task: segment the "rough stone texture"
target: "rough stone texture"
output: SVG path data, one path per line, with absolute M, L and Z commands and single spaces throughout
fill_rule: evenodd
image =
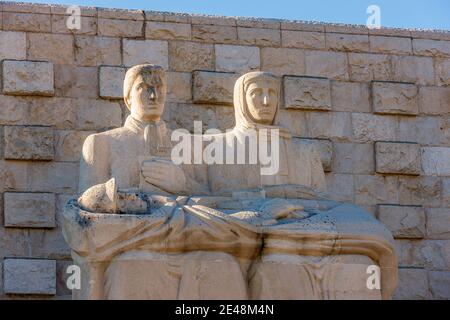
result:
M 363 205 L 373 205 L 385 203 L 398 203 L 398 178 L 394 176 L 368 175 L 355 175 L 354 184 L 355 182 L 355 203 Z
M 331 139 L 335 141 L 349 141 L 351 138 L 351 122 L 350 117 L 348 113 L 336 112 L 317 112 L 309 112 L 305 114 L 306 118 L 305 122 L 307 125 L 307 137 L 312 138 L 327 139 Z
M 367 81 L 378 80 L 387 81 L 392 80 L 393 76 L 391 67 L 390 58 L 388 55 L 378 54 L 356 53 L 349 53 L 348 57 L 349 61 L 349 65 L 350 79 L 354 81 Z
M 189 72 L 196 70 L 214 70 L 214 46 L 209 44 L 205 44 L 190 42 L 170 42 L 169 46 L 170 66 L 170 70 L 174 71 Z
M 168 75 L 167 100 L 170 102 L 187 102 L 192 100 L 192 77 L 190 73 L 176 72 L 169 72 Z
M 313 145 L 313 146 L 319 154 L 321 158 L 322 165 L 325 172 L 329 172 L 332 171 L 331 168 L 333 160 L 333 145 L 331 141 L 330 140 L 318 139 L 296 139 L 300 143 L 309 145 L 309 144 Z
M 392 55 L 391 58 L 393 76 L 392 80 L 402 82 L 409 82 L 418 84 L 423 85 L 434 85 L 434 68 L 433 59 L 429 57 L 408 56 Z
M 258 47 L 248 46 L 220 45 L 215 45 L 215 67 L 216 71 L 231 72 L 245 72 L 253 70 L 259 69 L 260 65 L 260 51 Z
M 346 34 L 330 33 L 326 33 L 326 41 L 327 49 L 335 51 L 340 51 L 363 52 L 369 52 L 369 37 L 366 35 L 356 35 Z
M 339 80 L 347 80 L 349 79 L 347 56 L 345 53 L 338 52 L 320 51 L 306 51 L 305 56 L 306 75 L 310 76 L 325 77 L 332 79 Z
M 3 60 L 2 65 L 3 93 L 14 95 L 35 95 L 52 96 L 54 93 L 54 85 L 53 64 L 45 62 L 17 61 L 9 60 Z
M 26 160 L 52 160 L 54 157 L 54 137 L 53 130 L 48 127 L 18 126 L 4 126 L 4 140 L 5 138 L 4 155 L 5 159 Z
M 279 76 L 286 75 L 304 75 L 306 70 L 305 65 L 304 51 L 303 50 L 287 48 L 261 48 L 261 69 L 264 71 L 269 71 Z
M 381 140 L 388 141 L 396 141 L 396 130 L 397 122 L 395 117 L 389 116 L 385 116 L 369 114 L 359 113 L 352 113 L 351 116 L 352 118 L 353 134 L 356 141 L 361 142 L 377 141 Z
M 102 36 L 119 37 L 127 37 L 131 38 L 136 37 L 143 37 L 143 21 L 134 21 L 114 19 L 108 19 L 98 18 L 98 35 Z
M 28 13 L 8 12 L 3 12 L 2 15 L 3 30 L 16 31 L 41 32 L 51 32 L 51 22 L 49 14 L 32 14 Z
M 412 54 L 412 49 L 411 38 L 390 37 L 378 36 L 370 36 L 370 48 L 372 52 L 377 53 L 403 54 Z
M 192 24 L 192 40 L 201 41 L 209 43 L 216 43 L 231 44 L 237 42 L 237 31 L 236 27 L 230 26 L 206 25 L 200 25 Z
M 427 222 L 427 238 L 432 239 L 441 239 L 450 240 L 450 208 L 430 208 L 426 210 Z
M 131 40 L 123 39 L 123 61 L 124 65 L 129 67 L 137 64 L 150 63 L 154 64 L 159 65 L 165 69 L 168 69 L 169 65 L 168 58 L 168 45 L 166 41 L 154 40 Z
M 30 33 L 28 35 L 27 59 L 32 60 L 46 60 L 56 64 L 74 64 L 74 41 L 73 36 L 69 35 L 52 34 Z
M 425 114 L 435 115 L 450 114 L 450 88 L 446 87 L 419 87 L 419 107 L 420 113 Z
M 414 115 L 418 114 L 418 88 L 413 84 L 382 82 L 372 82 L 372 97 L 374 113 L 385 114 L 401 114 Z
M 333 145 L 333 155 L 332 172 L 354 174 L 373 174 L 375 166 L 374 163 L 374 149 L 373 144 L 345 143 L 337 143 L 336 141 Z
M 447 160 L 450 159 L 450 148 L 446 147 L 422 147 L 422 169 L 425 175 L 429 175 L 446 176 L 450 176 L 450 161 Z
M 281 42 L 281 36 L 279 30 L 266 29 L 260 28 L 246 28 L 238 27 L 237 31 L 239 43 L 247 45 L 268 46 L 279 46 Z
M 423 208 L 414 206 L 381 205 L 379 205 L 378 208 L 377 217 L 392 233 L 395 238 L 423 238 L 425 235 L 425 213 Z
M 80 36 L 75 36 L 75 55 L 76 63 L 81 66 L 115 65 L 121 65 L 121 40 L 116 38 L 104 37 Z
M 82 149 L 82 145 L 87 136 L 93 133 L 92 131 L 86 131 L 64 130 L 59 130 L 55 132 L 55 161 L 79 161 Z
M 319 32 L 298 31 L 292 30 L 282 30 L 282 46 L 285 47 L 297 48 L 312 49 L 325 49 L 325 33 Z
M 448 271 L 430 271 L 429 275 L 431 291 L 434 299 L 438 299 L 449 300 L 450 298 L 450 272 Z
M 437 56 L 450 57 L 450 41 L 439 41 L 428 39 L 413 39 L 413 46 L 414 54 L 428 56 Z
M 66 24 L 67 22 L 67 15 L 55 15 L 55 14 L 51 16 L 51 21 L 52 33 L 63 33 L 67 34 L 86 35 L 97 35 L 97 18 L 90 16 L 80 16 L 81 29 L 68 29 Z
M 123 82 L 125 75 L 127 69 L 122 67 L 114 67 L 102 66 L 99 70 L 99 81 L 100 97 L 104 98 L 113 99 L 123 99 Z
M 150 21 L 146 23 L 145 32 L 145 37 L 151 39 L 156 39 L 179 40 L 191 40 L 191 25 L 186 23 L 175 23 L 154 21 Z
M 421 170 L 420 163 L 420 148 L 418 144 L 406 143 L 376 142 L 375 145 L 376 167 L 376 172 L 381 173 L 409 174 L 414 175 L 419 175 Z
M 56 292 L 56 263 L 54 260 L 20 259 L 5 259 L 3 263 L 4 291 L 7 294 L 31 294 L 54 295 Z
M 96 67 L 81 67 L 66 65 L 56 65 L 55 70 L 55 94 L 58 96 L 76 98 L 97 98 L 99 93 L 98 86 L 98 71 Z
M 285 108 L 305 109 L 331 110 L 331 93 L 330 82 L 328 79 L 301 77 L 284 77 L 283 81 L 284 91 L 284 98 Z
M 371 112 L 370 99 L 370 92 L 368 83 L 349 82 L 339 81 L 331 81 L 331 97 L 332 109 L 335 111 L 358 112 Z
M 195 71 L 193 74 L 193 101 L 196 103 L 222 104 L 231 105 L 233 102 L 233 94 L 234 84 L 238 77 L 239 76 L 233 73 L 217 73 L 209 72 Z
M 26 33 L 22 32 L 16 32 L 0 31 L 0 60 L 9 59 L 22 60 L 26 58 Z
M 422 269 L 404 268 L 399 268 L 399 286 L 393 299 L 402 300 L 420 300 L 431 299 L 432 297 L 429 287 L 428 279 L 426 270 Z
M 442 86 L 446 86 L 450 85 L 450 72 L 448 71 L 450 68 L 450 59 L 436 59 L 435 62 L 436 82 L 436 84 Z
M 4 193 L 4 223 L 5 227 L 43 228 L 52 228 L 56 226 L 55 215 L 55 195 L 50 193 Z

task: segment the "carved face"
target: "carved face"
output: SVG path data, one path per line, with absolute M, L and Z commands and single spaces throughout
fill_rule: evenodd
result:
M 134 82 L 130 92 L 129 99 L 131 107 L 131 113 L 133 117 L 142 121 L 155 121 L 160 119 L 164 109 L 166 90 L 166 85 L 164 80 L 157 74 L 144 74 L 138 76 Z
M 263 80 L 258 80 L 248 85 L 245 97 L 249 113 L 255 122 L 263 124 L 270 124 L 273 122 L 278 105 L 278 89 L 273 81 L 267 81 Z

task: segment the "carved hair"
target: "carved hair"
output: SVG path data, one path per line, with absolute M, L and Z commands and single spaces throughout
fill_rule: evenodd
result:
M 131 110 L 131 107 L 128 102 L 130 93 L 134 83 L 138 76 L 142 76 L 146 74 L 152 75 L 154 77 L 158 77 L 160 81 L 164 84 L 166 83 L 166 74 L 163 68 L 160 66 L 152 64 L 143 64 L 137 65 L 132 67 L 127 71 L 125 76 L 123 90 L 124 100 L 126 105 L 129 110 Z

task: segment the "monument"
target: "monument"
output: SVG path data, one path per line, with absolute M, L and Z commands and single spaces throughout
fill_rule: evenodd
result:
M 387 229 L 369 214 L 355 205 L 327 200 L 323 169 L 318 155 L 312 147 L 296 143 L 287 130 L 276 125 L 276 116 L 280 103 L 280 80 L 272 74 L 264 72 L 249 72 L 237 80 L 234 91 L 235 127 L 225 133 L 210 134 L 201 151 L 205 152 L 217 141 L 226 142 L 215 146 L 229 147 L 231 142 L 237 146 L 224 162 L 176 164 L 173 160 L 171 133 L 161 118 L 165 102 L 166 78 L 163 69 L 153 65 L 139 65 L 127 70 L 124 83 L 124 100 L 131 112 L 123 127 L 89 136 L 84 143 L 80 171 L 80 197 L 69 201 L 63 213 L 63 230 L 65 238 L 71 248 L 74 261 L 81 269 L 81 289 L 72 291 L 75 299 L 390 299 L 397 284 L 397 265 L 392 236 Z M 271 155 L 270 169 L 262 158 L 251 161 L 260 149 Z

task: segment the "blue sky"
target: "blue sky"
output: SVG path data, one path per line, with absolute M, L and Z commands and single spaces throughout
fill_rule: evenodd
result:
M 275 0 L 271 1 L 265 0 L 160 0 L 139 1 L 135 0 L 94 0 L 88 1 L 72 0 L 68 1 L 62 0 L 36 0 L 28 2 L 43 3 L 76 4 L 80 5 L 104 7 L 138 9 L 177 12 L 252 17 L 275 18 L 358 24 L 365 24 L 368 16 L 366 10 L 369 5 L 378 5 L 381 10 L 381 25 L 389 27 L 436 29 L 450 30 L 450 0 Z

